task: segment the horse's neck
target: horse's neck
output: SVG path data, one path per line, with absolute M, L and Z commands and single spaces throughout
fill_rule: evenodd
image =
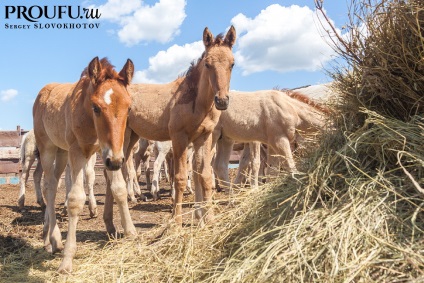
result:
M 200 79 L 198 83 L 197 92 L 197 94 L 194 107 L 195 111 L 195 113 L 197 113 L 205 115 L 210 112 L 214 109 L 214 93 L 209 81 L 204 72 L 202 72 Z
M 92 117 L 92 105 L 91 96 L 92 96 L 94 92 L 94 88 L 90 82 L 88 81 L 86 81 L 82 83 L 80 91 L 81 91 L 81 99 L 83 103 L 83 106 L 85 110 L 90 117 Z
M 295 108 L 298 115 L 301 120 L 299 127 L 303 128 L 316 127 L 318 128 L 324 126 L 325 114 L 318 109 L 312 106 L 305 102 L 299 100 L 295 98 L 290 97 L 290 101 L 294 108 Z
M 71 105 L 72 113 L 75 114 L 68 118 L 74 120 L 73 126 L 73 130 L 78 130 L 75 128 L 80 128 L 81 125 L 77 124 L 84 120 L 84 135 L 87 140 L 89 135 L 93 143 L 97 143 L 97 135 L 95 129 L 93 117 L 92 107 L 91 96 L 94 92 L 94 89 L 89 81 L 80 81 L 73 90 L 73 94 L 69 101 Z M 75 131 L 74 134 L 78 135 Z M 88 146 L 91 147 L 91 145 Z

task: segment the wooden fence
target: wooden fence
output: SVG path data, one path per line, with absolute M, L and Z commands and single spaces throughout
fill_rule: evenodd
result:
M 19 174 L 21 170 L 20 157 L 20 148 L 22 136 L 27 132 L 21 129 L 18 125 L 16 131 L 0 131 L 0 184 L 15 184 L 19 183 Z

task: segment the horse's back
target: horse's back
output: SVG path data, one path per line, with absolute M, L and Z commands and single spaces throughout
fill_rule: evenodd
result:
M 46 85 L 40 90 L 33 107 L 34 130 L 39 142 L 43 143 L 47 143 L 49 140 L 61 148 L 65 149 L 67 145 L 65 138 L 66 120 L 66 108 L 69 97 L 75 85 L 74 83 L 52 83 Z
M 296 124 L 298 121 L 298 117 L 292 106 L 284 102 L 283 94 L 273 90 L 246 92 L 234 91 L 230 92 L 230 101 L 228 109 L 221 114 L 220 122 L 223 128 L 223 132 L 232 139 L 246 142 L 256 140 L 266 142 L 267 138 L 267 132 L 271 131 L 280 132 L 289 126 Z
M 168 128 L 168 125 L 170 117 L 170 109 L 174 92 L 175 92 L 175 83 L 170 83 L 168 84 L 133 84 L 128 87 L 128 90 L 132 98 L 132 105 L 128 120 L 129 127 L 141 137 L 151 140 L 170 140 Z
M 71 93 L 72 89 L 74 88 L 75 84 L 71 83 L 50 83 L 43 87 L 40 91 L 33 106 L 34 116 L 36 111 L 40 114 L 44 114 L 43 111 L 48 110 L 54 111 L 55 107 L 60 109 L 64 105 L 66 100 Z

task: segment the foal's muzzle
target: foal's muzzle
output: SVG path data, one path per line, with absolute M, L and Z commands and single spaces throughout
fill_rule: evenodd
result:
M 124 157 L 123 153 L 113 154 L 112 150 L 108 149 L 104 149 L 102 153 L 102 156 L 103 162 L 107 170 L 114 171 L 121 169 L 125 160 Z
M 216 95 L 214 99 L 215 105 L 215 107 L 219 110 L 226 110 L 228 108 L 229 102 L 229 96 L 227 95 L 226 94 L 225 98 L 220 98 L 220 97 Z
M 117 171 L 117 170 L 121 169 L 124 162 L 124 158 L 123 158 L 119 160 L 113 160 L 110 158 L 106 158 L 105 163 L 105 167 L 106 165 L 107 170 L 113 171 Z

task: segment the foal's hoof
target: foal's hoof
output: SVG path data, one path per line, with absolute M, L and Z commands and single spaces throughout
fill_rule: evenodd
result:
M 153 196 L 153 201 L 156 201 L 160 199 L 160 197 L 159 192 L 151 192 L 152 198 Z
M 119 236 L 114 226 L 110 228 L 107 228 L 107 233 L 109 238 L 114 239 L 118 239 L 119 237 Z
M 66 258 L 64 258 L 60 266 L 59 267 L 58 272 L 62 274 L 71 274 L 72 272 L 72 259 Z
M 46 203 L 45 205 L 44 201 L 40 201 L 39 203 L 37 200 L 37 202 L 43 211 L 44 210 L 46 209 Z
M 45 246 L 44 247 L 45 251 L 51 254 L 54 254 L 62 251 L 63 250 L 63 246 L 61 242 L 59 246 L 57 244 L 55 245 L 49 244 Z
M 19 211 L 24 212 L 25 212 L 24 204 L 25 202 L 25 197 L 23 196 L 19 198 L 18 201 L 18 207 Z
M 52 248 L 51 244 L 47 244 L 49 245 L 44 246 L 45 251 L 52 254 L 53 249 Z
M 62 217 L 67 217 L 68 215 L 67 211 L 67 207 L 65 207 L 67 206 L 63 207 L 61 214 Z
M 128 197 L 128 202 L 135 203 L 137 203 L 137 198 L 134 196 L 129 197 L 131 196 Z
M 214 213 L 213 213 L 209 211 L 210 212 L 207 212 L 204 218 L 206 224 L 210 224 L 215 222 L 215 218 Z
M 132 229 L 128 231 L 125 232 L 124 235 L 126 239 L 133 240 L 137 238 L 137 234 L 138 236 L 136 229 L 135 231 L 135 226 L 134 229 Z
M 98 216 L 97 208 L 93 209 L 95 210 L 90 210 L 90 217 L 93 218 L 97 218 Z
M 63 242 L 59 242 L 50 240 L 51 242 L 51 249 L 52 247 L 51 253 L 53 254 L 61 252 L 64 248 L 63 244 L 61 243 Z

